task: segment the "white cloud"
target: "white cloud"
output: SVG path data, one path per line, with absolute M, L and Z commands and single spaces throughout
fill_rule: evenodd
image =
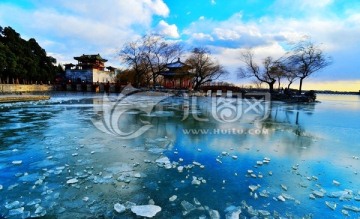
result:
M 87 0 L 85 4 L 82 0 L 65 1 L 67 0 L 37 0 L 34 4 L 35 9 L 31 11 L 9 4 L 0 4 L 0 23 L 4 26 L 11 26 L 22 35 L 35 38 L 47 51 L 56 54 L 63 54 L 56 57 L 59 61 L 69 61 L 63 57 L 71 57 L 85 53 L 99 53 L 106 58 L 114 57 L 116 55 L 108 53 L 115 49 L 119 50 L 123 43 L 131 41 L 135 38 L 151 30 L 153 16 L 158 16 L 167 17 L 170 12 L 166 4 L 161 0 L 146 0 L 128 1 L 108 0 L 100 2 L 96 0 Z M 114 65 L 119 65 L 118 61 L 114 61 Z M 170 29 L 175 27 L 170 25 Z
M 219 28 L 215 28 L 213 32 L 213 33 L 216 37 L 217 38 L 221 40 L 238 40 L 241 36 L 241 34 L 235 30 Z
M 213 41 L 214 39 L 210 34 L 198 33 L 193 33 L 191 37 L 196 40 L 200 40 Z
M 170 25 L 166 22 L 163 20 L 161 20 L 158 24 L 156 28 L 156 31 L 160 34 L 168 37 L 175 38 L 179 38 L 180 36 L 178 32 L 178 28 L 177 27 L 175 24 Z
M 347 11 L 345 15 L 323 14 L 308 15 L 300 18 L 279 15 L 273 16 L 265 16 L 257 19 L 249 20 L 244 20 L 241 13 L 235 14 L 226 20 L 220 21 L 207 19 L 194 21 L 184 32 L 189 38 L 189 43 L 201 46 L 207 46 L 213 50 L 218 60 L 229 68 L 233 69 L 241 64 L 239 59 L 240 49 L 254 47 L 258 61 L 267 56 L 278 57 L 286 52 L 287 49 L 291 48 L 291 43 L 297 42 L 307 36 L 311 37 L 311 40 L 320 45 L 326 55 L 330 55 L 335 62 L 323 71 L 318 77 L 322 79 L 337 78 L 360 78 L 359 74 L 360 64 L 357 60 L 360 55 L 360 19 L 360 13 L 353 11 Z M 332 1 L 321 1 L 315 7 L 327 7 Z

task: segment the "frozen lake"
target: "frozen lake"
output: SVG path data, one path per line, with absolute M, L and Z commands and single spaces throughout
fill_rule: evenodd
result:
M 41 216 L 59 218 L 103 217 L 108 218 L 134 218 L 143 204 L 151 207 L 145 213 L 156 214 L 155 218 L 244 218 L 333 218 L 360 218 L 360 96 L 344 95 L 318 95 L 319 104 L 286 104 L 279 102 L 262 102 L 258 105 L 244 101 L 237 102 L 235 106 L 241 106 L 241 114 L 229 116 L 231 111 L 223 111 L 225 120 L 221 121 L 213 115 L 216 97 L 191 98 L 148 96 L 137 96 L 121 102 L 116 96 L 110 96 L 109 102 L 104 101 L 102 94 L 69 94 L 55 93 L 49 101 L 29 103 L 0 104 L 0 218 L 24 218 Z

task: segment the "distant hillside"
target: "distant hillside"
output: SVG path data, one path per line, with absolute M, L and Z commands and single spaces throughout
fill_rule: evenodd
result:
M 62 71 L 61 66 L 55 66 L 56 59 L 47 55 L 45 50 L 41 48 L 34 38 L 32 38 L 27 41 L 21 38 L 20 34 L 10 27 L 6 27 L 4 28 L 0 26 L 0 83 L 12 83 L 31 84 L 36 82 L 39 83 L 48 83 L 48 81 L 53 81 L 57 72 Z

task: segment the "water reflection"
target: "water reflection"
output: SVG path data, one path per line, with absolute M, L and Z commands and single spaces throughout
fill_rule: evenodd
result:
M 354 124 L 359 124 L 357 102 L 348 107 L 332 107 L 341 103 L 334 101 L 304 105 L 292 105 L 274 102 L 263 115 L 254 109 L 246 111 L 251 103 L 242 102 L 242 115 L 237 121 L 223 122 L 214 117 L 213 98 L 197 98 L 195 103 L 183 98 L 168 98 L 155 105 L 156 100 L 152 97 L 142 96 L 117 106 L 117 110 L 126 109 L 125 113 L 110 122 L 124 132 L 132 132 L 148 123 L 152 127 L 135 139 L 125 139 L 98 131 L 92 121 L 103 122 L 105 109 L 102 95 L 73 97 L 55 97 L 41 105 L 10 106 L 1 110 L 0 124 L 1 146 L 0 156 L 1 186 L 0 217 L 9 217 L 17 209 L 22 212 L 11 217 L 21 217 L 47 215 L 61 218 L 93 216 L 97 217 L 136 218 L 129 208 L 121 215 L 112 210 L 115 202 L 129 206 L 133 204 L 155 204 L 162 207 L 162 211 L 157 214 L 158 218 L 175 218 L 207 216 L 217 211 L 222 217 L 240 208 L 242 217 L 268 218 L 268 213 L 275 218 L 281 217 L 335 217 L 342 218 L 345 205 L 358 206 L 360 183 L 357 174 L 360 170 L 359 159 L 359 127 Z M 337 203 L 339 207 L 334 211 L 324 204 L 325 200 Z M 166 156 L 171 163 L 165 167 L 155 161 Z M 353 119 L 345 127 L 341 122 L 349 116 Z M 350 210 L 349 215 L 356 217 L 358 213 Z M 11 163 L 20 159 L 23 163 L 19 165 Z M 15 201 L 19 201 L 14 208 L 8 206 Z M 333 198 L 338 193 L 347 195 Z M 116 103 L 116 96 L 109 96 Z M 169 201 L 176 194 L 177 200 Z M 75 178 L 77 183 L 68 183 Z M 308 198 L 315 194 L 315 200 Z

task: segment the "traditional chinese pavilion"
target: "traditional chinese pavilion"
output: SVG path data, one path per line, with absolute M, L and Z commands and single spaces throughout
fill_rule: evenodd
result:
M 90 83 L 101 82 L 99 83 L 111 82 L 115 73 L 115 68 L 110 66 L 106 67 L 107 70 L 105 70 L 105 62 L 109 61 L 103 58 L 98 54 L 92 55 L 88 55 L 82 54 L 84 55 L 77 57 L 73 58 L 79 62 L 75 65 L 71 63 L 65 65 L 65 70 L 67 79 L 73 82 L 85 82 Z
M 190 66 L 180 61 L 180 57 L 176 62 L 170 63 L 166 65 L 166 70 L 160 73 L 163 77 L 163 84 L 164 88 L 173 89 L 191 89 L 192 87 L 192 81 L 194 77 L 194 73 L 188 72 L 191 68 Z

